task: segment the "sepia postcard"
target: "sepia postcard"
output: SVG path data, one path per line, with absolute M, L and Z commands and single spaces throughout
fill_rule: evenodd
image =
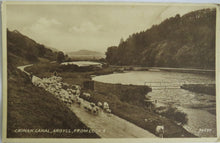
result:
M 2 6 L 3 78 L 3 127 L 2 132 L 3 142 L 125 142 L 168 142 L 172 141 L 177 142 L 182 141 L 215 142 L 219 141 L 219 100 L 219 58 L 220 53 L 219 46 L 219 6 L 215 4 L 197 4 L 129 2 L 3 2 Z

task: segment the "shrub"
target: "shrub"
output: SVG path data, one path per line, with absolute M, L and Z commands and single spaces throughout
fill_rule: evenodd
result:
M 187 114 L 181 111 L 180 111 L 175 107 L 169 105 L 165 110 L 163 109 L 159 114 L 168 118 L 179 123 L 181 123 L 181 125 L 183 125 L 187 123 L 188 121 L 188 119 Z

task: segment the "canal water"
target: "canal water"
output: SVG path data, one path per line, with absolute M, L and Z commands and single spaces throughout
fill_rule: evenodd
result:
M 158 101 L 157 106 L 166 106 L 171 104 L 187 114 L 188 118 L 188 123 L 184 127 L 185 129 L 199 137 L 216 137 L 216 115 L 209 111 L 215 111 L 216 103 L 216 97 L 212 95 L 197 93 L 182 89 L 179 87 L 183 84 L 215 84 L 215 77 L 213 76 L 201 74 L 181 73 L 177 72 L 155 71 L 131 71 L 129 72 L 121 73 L 117 73 L 93 77 L 93 80 L 101 82 L 110 83 L 114 83 L 140 85 L 147 85 L 152 87 L 152 92 L 148 93 L 148 96 L 152 99 Z

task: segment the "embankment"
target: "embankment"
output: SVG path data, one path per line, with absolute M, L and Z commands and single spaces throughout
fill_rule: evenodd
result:
M 8 109 L 7 120 L 7 137 L 10 138 L 21 138 L 19 137 L 26 138 L 99 138 L 99 136 L 94 133 L 70 133 L 60 132 L 56 133 L 38 132 L 25 132 L 28 130 L 24 130 L 20 132 L 15 132 L 19 129 L 34 129 L 38 130 L 43 129 L 47 129 L 51 130 L 56 129 L 68 129 L 72 130 L 77 129 L 90 129 L 84 125 L 76 116 L 73 112 L 67 108 L 64 104 L 57 99 L 51 94 L 47 92 L 43 89 L 33 86 L 28 76 L 24 73 L 19 70 L 15 69 L 9 73 L 8 80 L 8 94 L 7 98 L 8 102 L 7 107 L 8 105 L 7 111 Z
M 210 95 L 214 95 L 215 97 L 216 93 L 216 85 L 214 84 L 184 84 L 180 87 L 183 89 L 185 89 L 193 92 L 202 93 L 208 94 Z

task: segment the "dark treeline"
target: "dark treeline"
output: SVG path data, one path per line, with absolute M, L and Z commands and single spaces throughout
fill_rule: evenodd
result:
M 106 54 L 106 59 L 109 64 L 116 65 L 127 65 L 150 66 L 173 67 L 189 67 L 198 68 L 215 69 L 215 41 L 216 9 L 204 9 L 192 12 L 191 12 L 182 16 L 178 14 L 174 17 L 168 18 L 158 25 L 154 25 L 148 30 L 139 32 L 129 36 L 129 38 L 124 41 L 123 38 L 118 46 L 113 46 L 108 48 Z

